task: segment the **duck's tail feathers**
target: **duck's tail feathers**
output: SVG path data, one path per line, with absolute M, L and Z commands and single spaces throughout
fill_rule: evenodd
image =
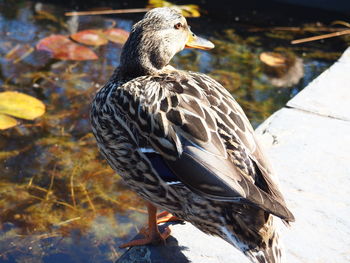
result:
M 282 245 L 279 241 L 277 235 L 276 238 L 272 240 L 272 241 L 267 248 L 259 250 L 253 250 L 255 249 L 244 251 L 245 254 L 252 262 L 257 263 L 286 263 L 284 253 L 284 249 Z

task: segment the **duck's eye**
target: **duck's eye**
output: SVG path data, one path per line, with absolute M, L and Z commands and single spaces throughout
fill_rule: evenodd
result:
M 176 29 L 180 29 L 182 26 L 182 24 L 180 23 L 178 23 L 174 25 L 175 30 Z

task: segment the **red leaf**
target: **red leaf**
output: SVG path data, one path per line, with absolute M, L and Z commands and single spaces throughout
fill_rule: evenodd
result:
M 52 35 L 40 40 L 36 47 L 39 50 L 44 50 L 50 52 L 54 58 L 64 60 L 93 60 L 98 58 L 96 54 L 90 49 L 84 46 L 77 44 L 70 40 L 67 36 L 61 35 Z
M 102 31 L 103 30 L 94 30 L 90 29 L 92 30 L 84 30 L 71 35 L 70 37 L 74 40 L 83 44 L 97 46 L 104 45 L 108 43 L 108 40 L 106 36 Z
M 107 39 L 115 43 L 120 44 L 124 44 L 128 38 L 129 36 L 129 32 L 119 28 L 114 28 L 106 30 L 104 32 L 105 36 L 106 34 Z

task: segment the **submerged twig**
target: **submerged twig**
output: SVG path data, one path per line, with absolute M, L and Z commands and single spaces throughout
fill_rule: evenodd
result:
M 135 13 L 146 12 L 151 9 L 149 8 L 137 8 L 133 9 L 128 9 L 106 10 L 88 11 L 80 11 L 66 12 L 65 15 L 68 16 L 77 16 L 90 15 L 94 15 L 113 14 L 118 14 L 131 13 Z
M 55 232 L 51 233 L 49 233 L 41 234 L 34 237 L 37 238 L 39 240 L 46 239 L 54 237 L 58 237 L 61 235 Z
M 337 20 L 335 21 L 334 21 L 330 24 L 335 25 L 339 25 L 346 26 L 344 27 L 350 28 L 350 23 L 345 21 Z
M 307 42 L 318 40 L 329 38 L 336 37 L 338 36 L 350 34 L 350 29 L 346 30 L 345 30 L 332 33 L 322 35 L 311 37 L 295 40 L 291 41 L 291 44 L 297 44 Z
M 30 149 L 33 145 L 28 145 L 23 148 L 18 150 L 4 151 L 0 151 L 0 160 L 5 159 L 9 159 L 20 154 L 21 153 L 22 153 Z
M 129 209 L 140 213 L 147 214 L 147 211 L 145 210 L 130 206 L 116 200 L 110 197 L 106 194 L 103 192 L 99 190 L 98 189 L 99 194 L 104 198 L 109 201 L 118 205 L 119 206 L 125 206 Z
M 77 211 L 77 209 L 69 204 L 68 203 L 56 200 L 52 201 L 57 204 L 65 206 L 70 208 L 74 210 L 75 211 Z
M 48 200 L 50 192 L 51 192 L 53 186 L 55 174 L 56 174 L 56 164 L 53 169 L 53 172 L 51 176 L 49 188 L 48 188 L 45 199 Z
M 74 221 L 80 220 L 81 219 L 80 215 L 79 217 L 72 218 L 61 222 L 57 223 L 58 226 L 70 223 Z
M 34 49 L 32 46 L 30 49 L 29 47 L 29 51 L 28 49 L 24 54 L 19 57 L 20 58 L 15 59 L 13 63 L 15 64 L 21 61 L 28 56 L 34 51 Z
M 70 186 L 71 196 L 74 208 L 76 208 L 75 192 L 74 191 L 74 177 L 75 169 L 74 169 L 71 176 L 70 177 Z
M 74 211 L 78 210 L 76 208 L 67 203 L 60 201 L 56 200 L 52 200 L 52 202 L 57 204 L 65 206 L 74 210 Z M 47 201 L 46 200 L 40 197 L 36 196 L 32 194 L 29 194 L 29 196 L 35 199 L 39 200 L 43 202 Z M 46 192 L 46 189 L 45 190 Z
M 345 30 L 348 28 L 340 28 L 328 27 L 308 26 L 306 27 L 262 27 L 264 28 L 258 27 L 248 28 L 247 30 L 250 32 L 269 31 L 279 31 L 298 32 L 318 32 L 322 31 L 327 32 L 337 32 L 340 30 Z
M 32 185 L 33 179 L 31 178 L 27 186 L 29 188 L 33 188 L 41 191 L 47 193 L 47 189 L 41 187 L 33 184 Z
M 91 199 L 85 186 L 81 183 L 79 184 L 83 191 L 92 210 L 95 212 L 96 212 L 96 209 Z

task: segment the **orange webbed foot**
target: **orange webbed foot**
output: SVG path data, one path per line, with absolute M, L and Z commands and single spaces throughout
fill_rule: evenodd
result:
M 142 228 L 139 233 L 146 237 L 140 239 L 134 240 L 123 244 L 119 247 L 122 248 L 152 244 L 163 243 L 164 245 L 166 239 L 170 236 L 171 231 L 169 227 L 165 227 L 165 228 L 161 233 L 158 228 L 158 223 L 161 223 L 178 220 L 178 218 L 167 212 L 162 212 L 157 217 L 156 211 L 157 213 L 157 208 L 150 203 L 147 204 L 148 216 L 148 228 Z
M 129 242 L 125 243 L 120 246 L 120 248 L 123 248 L 137 246 L 152 244 L 158 244 L 160 243 L 165 244 L 166 239 L 170 236 L 172 230 L 168 227 L 166 227 L 161 233 L 157 228 L 156 231 L 143 229 L 139 232 L 146 236 L 145 237 L 140 239 L 133 240 Z

